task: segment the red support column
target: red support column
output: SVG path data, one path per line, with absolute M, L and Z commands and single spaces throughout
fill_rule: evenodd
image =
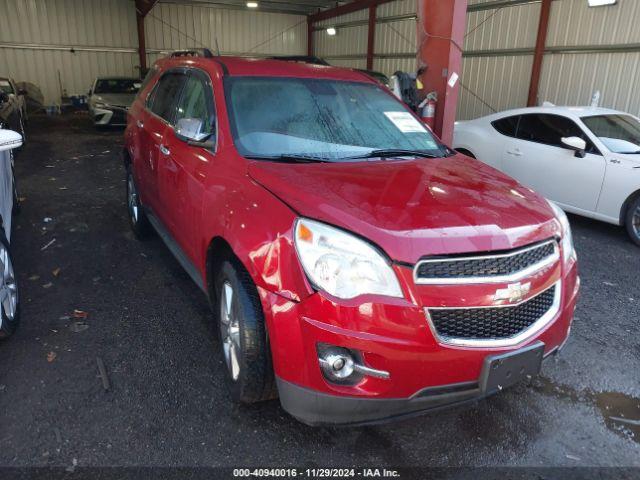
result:
M 136 17 L 138 40 L 138 48 L 140 67 L 140 75 L 142 76 L 146 75 L 147 69 L 146 47 L 145 34 L 144 20 L 146 16 L 159 0 L 135 0 Z
M 314 56 L 314 23 L 310 15 L 307 18 L 307 52 L 308 56 Z
M 367 64 L 366 68 L 369 70 L 373 70 L 374 55 L 375 47 L 375 37 L 377 14 L 377 5 L 374 3 L 369 6 L 368 31 L 367 58 Z
M 537 105 L 540 78 L 546 45 L 546 41 L 552 0 L 542 0 L 540 16 L 535 50 L 527 105 L 530 107 Z
M 139 48 L 138 48 L 140 68 L 140 76 L 143 77 L 146 75 L 147 67 L 146 48 L 145 33 L 144 20 L 144 16 L 140 12 L 136 12 L 138 43 Z
M 459 91 L 462 62 L 462 51 L 466 26 L 467 0 L 418 0 L 418 61 L 420 65 L 427 67 L 421 78 L 426 92 L 436 91 L 438 95 L 435 124 L 435 132 L 446 144 L 451 144 L 453 137 L 453 132 Z

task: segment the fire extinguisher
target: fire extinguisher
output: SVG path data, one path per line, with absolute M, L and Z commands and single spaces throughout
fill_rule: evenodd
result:
M 435 119 L 437 103 L 437 92 L 433 91 L 435 92 L 430 92 L 420 104 L 419 109 L 420 114 L 423 121 L 429 128 L 433 130 L 435 123 Z

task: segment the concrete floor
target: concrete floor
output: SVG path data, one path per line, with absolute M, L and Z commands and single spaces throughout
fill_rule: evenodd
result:
M 17 176 L 23 205 L 14 230 L 13 249 L 22 293 L 22 326 L 14 338 L 0 344 L 0 466 L 83 466 L 329 466 L 357 464 L 367 466 L 640 466 L 640 429 L 613 419 L 624 416 L 640 421 L 640 249 L 631 244 L 622 229 L 572 216 L 583 284 L 572 337 L 558 359 L 546 363 L 542 378 L 474 405 L 384 426 L 346 429 L 308 428 L 287 416 L 276 401 L 252 407 L 238 407 L 229 402 L 206 300 L 157 237 L 141 244 L 130 233 L 126 217 L 123 170 L 119 158 L 123 131 L 95 131 L 84 114 L 53 118 L 35 117 L 29 126 L 30 141 L 17 160 Z M 84 331 L 70 318 L 75 308 L 89 313 Z M 105 392 L 95 358 L 103 359 L 111 387 Z

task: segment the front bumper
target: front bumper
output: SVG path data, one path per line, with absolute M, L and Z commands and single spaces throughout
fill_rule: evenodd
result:
M 104 126 L 108 125 L 115 126 L 125 126 L 127 123 L 127 110 L 123 108 L 113 107 L 107 108 L 94 108 L 91 113 L 93 120 L 95 126 Z
M 562 281 L 561 304 L 557 315 L 542 328 L 516 345 L 484 347 L 474 347 L 445 344 L 435 338 L 428 325 L 422 305 L 428 300 L 386 300 L 382 303 L 375 298 L 346 302 L 332 300 L 316 293 L 298 303 L 260 289 L 268 327 L 274 366 L 283 408 L 293 416 L 308 424 L 350 424 L 373 423 L 444 407 L 477 400 L 493 393 L 481 387 L 486 358 L 522 350 L 537 342 L 543 342 L 545 357 L 564 346 L 569 333 L 579 289 L 576 262 L 560 272 L 560 268 L 533 279 L 533 285 L 542 288 L 551 282 Z M 368 367 L 391 373 L 389 379 L 366 377 L 355 386 L 337 385 L 327 381 L 319 368 L 317 348 L 318 342 L 360 351 Z M 454 292 L 449 287 L 421 292 L 431 295 L 440 294 L 460 298 L 462 290 Z M 466 287 L 467 299 L 474 295 L 473 289 Z M 478 290 L 478 295 L 487 293 Z
M 518 383 L 538 373 L 541 365 L 544 344 L 537 342 L 521 350 L 495 357 L 486 357 L 480 377 L 478 381 L 424 388 L 408 398 L 371 399 L 331 395 L 305 388 L 277 378 L 277 382 L 281 404 L 287 412 L 300 421 L 311 426 L 326 425 L 358 425 L 375 424 L 418 415 L 443 408 L 456 406 L 480 400 L 502 390 L 503 386 L 495 386 L 510 377 L 510 385 Z M 501 362 L 504 357 L 524 357 L 515 365 L 509 366 L 498 375 L 498 381 L 489 381 L 493 372 L 498 372 L 494 363 Z M 547 353 L 545 357 L 558 352 L 558 348 Z

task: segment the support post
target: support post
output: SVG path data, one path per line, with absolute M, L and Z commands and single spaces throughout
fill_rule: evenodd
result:
M 144 16 L 140 12 L 136 12 L 137 27 L 138 41 L 138 47 L 140 70 L 140 76 L 143 77 L 146 75 L 147 67 L 146 48 L 145 33 L 144 20 Z
M 368 71 L 373 69 L 374 56 L 375 50 L 375 37 L 377 14 L 377 5 L 374 3 L 369 6 L 368 29 L 367 57 L 366 67 Z
M 156 4 L 158 0 L 135 0 L 136 17 L 138 41 L 138 48 L 140 68 L 140 77 L 145 77 L 147 70 L 146 45 L 144 20 L 146 16 Z
M 311 16 L 307 16 L 307 55 L 310 56 L 314 56 L 314 23 Z
M 537 105 L 542 64 L 544 58 L 551 6 L 552 0 L 542 0 L 536 43 L 533 62 L 530 85 L 527 104 L 529 107 Z
M 462 61 L 462 51 L 466 26 L 467 0 L 418 0 L 418 61 L 419 65 L 426 68 L 421 77 L 426 92 L 436 91 L 438 96 L 434 132 L 447 144 L 451 144 L 453 139 L 453 132 L 459 92 Z

